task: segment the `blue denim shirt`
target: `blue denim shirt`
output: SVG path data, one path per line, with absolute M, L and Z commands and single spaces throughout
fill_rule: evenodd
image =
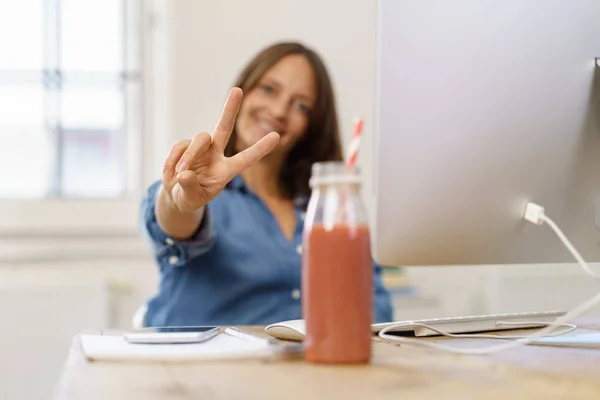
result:
M 301 262 L 303 218 L 307 199 L 296 199 L 297 228 L 291 241 L 284 236 L 275 218 L 263 202 L 246 187 L 241 177 L 237 176 L 219 195 L 208 204 L 203 222 L 196 234 L 187 240 L 176 240 L 167 236 L 157 223 L 154 210 L 156 196 L 160 187 L 160 182 L 152 183 L 143 200 L 141 208 L 142 229 L 149 242 L 160 269 L 160 282 L 158 294 L 148 301 L 145 322 L 145 326 L 186 325 L 222 325 L 226 324 L 249 325 L 264 325 L 285 320 L 302 318 L 301 303 Z M 374 263 L 374 322 L 391 322 L 393 314 L 389 294 L 382 284 L 380 266 Z

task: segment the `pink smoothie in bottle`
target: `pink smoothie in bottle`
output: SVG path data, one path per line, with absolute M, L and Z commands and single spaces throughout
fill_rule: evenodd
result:
M 337 163 L 325 163 L 324 166 L 313 167 L 313 191 L 306 218 L 303 239 L 302 282 L 303 295 L 302 299 L 303 315 L 306 324 L 305 357 L 309 362 L 352 364 L 369 362 L 371 355 L 371 339 L 373 275 L 373 267 L 370 246 L 370 238 L 365 212 L 358 194 L 359 182 L 355 172 L 346 170 Z

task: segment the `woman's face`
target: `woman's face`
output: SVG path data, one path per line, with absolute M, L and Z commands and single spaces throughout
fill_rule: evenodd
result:
M 272 153 L 287 153 L 304 135 L 309 121 L 309 117 L 316 100 L 315 76 L 311 66 L 303 55 L 290 55 L 283 58 L 264 74 L 253 89 L 245 94 L 238 116 L 236 125 L 237 139 L 236 147 L 238 151 L 248 148 L 270 132 L 275 131 L 280 135 L 280 141 Z

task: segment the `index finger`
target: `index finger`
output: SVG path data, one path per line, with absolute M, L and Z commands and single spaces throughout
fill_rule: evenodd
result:
M 213 144 L 220 152 L 224 151 L 233 130 L 236 118 L 240 108 L 243 95 L 242 91 L 239 87 L 235 87 L 230 90 L 220 117 L 216 125 L 213 137 Z
M 274 149 L 279 140 L 279 135 L 275 132 L 270 132 L 253 145 L 239 153 L 229 158 L 230 165 L 231 167 L 232 177 L 240 173 L 245 169 L 256 163 Z

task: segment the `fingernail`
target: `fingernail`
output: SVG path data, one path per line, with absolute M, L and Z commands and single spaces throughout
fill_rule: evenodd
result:
M 176 172 L 180 172 L 186 169 L 187 167 L 187 163 L 183 160 L 179 162 L 176 168 Z

